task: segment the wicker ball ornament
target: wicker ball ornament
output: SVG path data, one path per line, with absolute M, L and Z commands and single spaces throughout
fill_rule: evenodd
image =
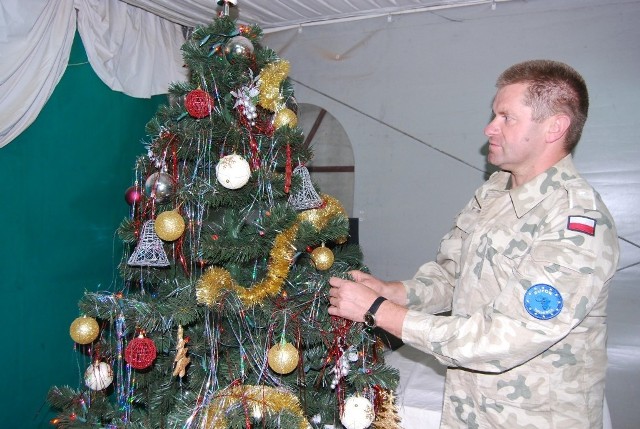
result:
M 268 363 L 270 368 L 275 372 L 279 374 L 289 374 L 298 366 L 299 358 L 299 352 L 291 343 L 286 342 L 284 343 L 278 343 L 269 349 L 268 354 Z
M 96 320 L 90 317 L 84 316 L 75 319 L 70 326 L 70 336 L 76 343 L 84 345 L 92 342 L 99 336 L 99 326 Z
M 131 340 L 125 349 L 124 357 L 126 362 L 134 369 L 144 369 L 149 367 L 155 359 L 157 355 L 157 350 L 154 341 L 141 335 L 138 337 Z
M 200 89 L 192 90 L 186 95 L 184 104 L 189 115 L 197 119 L 201 119 L 210 115 L 214 105 L 214 100 L 208 92 Z
M 165 241 L 174 241 L 181 237 L 185 230 L 185 222 L 183 218 L 177 210 L 170 210 L 161 213 L 157 216 L 154 225 L 154 230 L 159 238 Z
M 323 271 L 329 269 L 333 265 L 335 257 L 332 251 L 326 247 L 322 246 L 314 249 L 311 254 L 311 258 L 316 268 L 317 269 Z
M 108 387 L 113 382 L 113 371 L 111 367 L 108 363 L 96 361 L 96 362 L 90 365 L 85 372 L 84 377 L 86 386 L 93 390 L 102 390 Z

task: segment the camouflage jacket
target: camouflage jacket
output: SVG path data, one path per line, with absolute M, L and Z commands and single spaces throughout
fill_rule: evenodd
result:
M 509 173 L 494 173 L 457 217 L 455 225 L 442 241 L 435 261 L 423 264 L 412 280 L 403 281 L 407 294 L 409 311 L 404 321 L 402 338 L 404 342 L 433 355 L 448 367 L 441 428 L 601 428 L 606 362 L 606 308 L 609 285 L 616 269 L 619 255 L 617 232 L 611 216 L 598 194 L 577 172 L 569 155 L 545 172 L 522 186 L 509 190 Z M 450 310 L 450 315 L 435 315 Z

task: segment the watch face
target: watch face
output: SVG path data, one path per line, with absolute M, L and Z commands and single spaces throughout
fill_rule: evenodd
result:
M 369 312 L 366 312 L 364 316 L 364 323 L 367 327 L 371 328 L 375 327 L 375 316 Z

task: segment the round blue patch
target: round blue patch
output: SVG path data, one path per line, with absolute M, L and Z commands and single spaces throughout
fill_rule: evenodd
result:
M 552 286 L 547 284 L 537 284 L 530 287 L 526 292 L 524 298 L 524 307 L 531 316 L 541 320 L 547 320 L 556 317 L 560 312 L 563 307 L 563 300 L 558 290 Z

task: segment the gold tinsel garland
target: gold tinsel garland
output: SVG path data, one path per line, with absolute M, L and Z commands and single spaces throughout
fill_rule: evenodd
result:
M 278 60 L 265 66 L 260 74 L 259 81 L 259 100 L 258 104 L 266 109 L 274 112 L 282 108 L 283 104 L 282 96 L 280 92 L 280 87 L 281 83 L 287 76 L 289 72 L 289 62 L 285 60 Z
M 265 277 L 262 281 L 247 287 L 238 284 L 226 269 L 214 266 L 206 270 L 196 285 L 196 296 L 198 303 L 213 307 L 224 291 L 234 291 L 245 306 L 250 307 L 257 305 L 269 296 L 275 296 L 280 292 L 289 272 L 292 260 L 297 250 L 293 244 L 301 222 L 305 221 L 311 223 L 316 229 L 320 230 L 326 226 L 330 219 L 336 216 L 347 216 L 344 209 L 338 200 L 328 195 L 322 194 L 323 204 L 320 208 L 304 211 L 298 215 L 296 222 L 286 230 L 276 236 L 273 247 L 270 252 L 270 256 Z
M 300 226 L 296 223 L 275 238 L 274 246 L 270 252 L 270 261 L 265 279 L 250 287 L 246 288 L 237 284 L 228 271 L 220 267 L 211 267 L 203 274 L 196 287 L 196 296 L 199 303 L 213 306 L 217 301 L 224 290 L 234 290 L 245 306 L 250 307 L 262 302 L 266 297 L 276 295 L 281 289 L 283 283 L 288 274 L 290 262 L 294 255 L 296 250 L 292 243 Z
M 278 414 L 286 410 L 298 418 L 297 429 L 310 429 L 311 427 L 305 417 L 297 397 L 292 393 L 283 389 L 266 386 L 244 385 L 237 385 L 228 387 L 218 392 L 207 407 L 205 417 L 199 426 L 203 429 L 227 429 L 226 415 L 234 408 L 244 407 L 260 416 L 266 414 Z

